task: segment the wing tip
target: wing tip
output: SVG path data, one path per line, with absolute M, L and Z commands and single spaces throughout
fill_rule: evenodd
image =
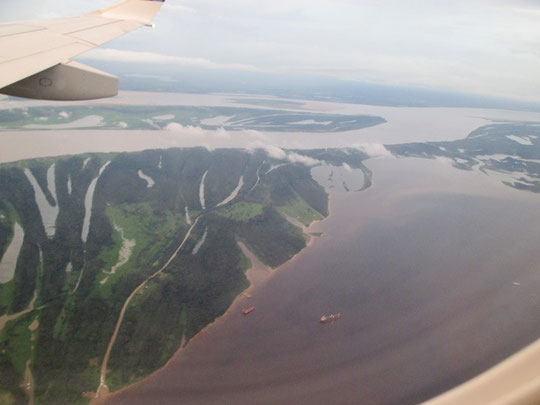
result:
M 90 15 L 97 15 L 106 18 L 132 20 L 144 24 L 149 24 L 165 2 L 165 0 L 125 0 L 104 9 L 98 10 Z

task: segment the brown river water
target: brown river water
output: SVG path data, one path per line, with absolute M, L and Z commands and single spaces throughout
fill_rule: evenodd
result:
M 335 147 L 350 147 L 357 144 L 374 143 L 389 144 L 430 141 L 447 141 L 464 138 L 472 131 L 495 120 L 506 121 L 540 121 L 540 113 L 512 111 L 460 108 L 429 108 L 387 107 L 300 100 L 296 100 L 301 104 L 292 110 L 317 113 L 322 112 L 336 114 L 364 114 L 380 116 L 386 119 L 387 123 L 370 128 L 336 133 L 312 133 L 253 131 L 223 131 L 190 129 L 153 131 L 128 130 L 70 129 L 38 131 L 26 129 L 16 131 L 0 130 L 0 163 L 32 158 L 99 152 L 128 152 L 159 148 L 205 146 L 209 148 L 252 148 L 267 144 L 286 148 L 303 149 Z M 211 95 L 201 94 L 121 92 L 119 96 L 109 99 L 67 103 L 49 101 L 5 100 L 0 99 L 0 109 L 35 107 L 40 106 L 96 106 L 119 105 L 218 106 L 264 108 L 232 101 L 243 96 L 226 94 Z M 270 99 L 275 101 L 280 99 L 267 96 L 244 96 L 250 99 Z
M 470 378 L 540 338 L 540 248 L 540 224 L 539 195 L 506 188 L 495 177 L 459 171 L 441 162 L 410 159 L 378 159 L 368 162 L 374 173 L 374 186 L 366 191 L 346 193 L 342 186 L 331 190 L 331 217 L 312 226 L 307 232 L 323 232 L 302 253 L 268 277 L 264 268 L 249 275 L 255 286 L 236 300 L 228 314 L 191 341 L 167 365 L 146 380 L 106 399 L 105 404 L 417 404 Z M 343 147 L 361 143 L 389 143 L 459 139 L 491 119 L 540 121 L 540 114 L 490 110 L 393 108 L 314 102 L 308 102 L 300 109 L 348 114 L 366 113 L 383 116 L 389 123 L 358 131 L 328 134 L 274 133 L 249 131 L 228 133 L 213 131 L 105 131 L 96 130 L 0 131 L 0 163 L 30 158 L 92 152 L 132 151 L 154 148 L 201 146 L 216 147 L 255 147 L 263 143 L 292 148 Z M 230 95 L 203 96 L 164 94 L 126 93 L 117 98 L 87 104 L 182 105 L 243 105 L 229 102 Z M 331 325 L 320 325 L 320 315 L 340 311 L 343 319 Z M 0 109 L 37 105 L 41 102 L 0 101 Z M 327 181 L 330 169 L 314 169 L 314 176 Z M 254 305 L 257 309 L 248 316 L 241 315 L 241 309 Z
M 195 338 L 163 368 L 147 379 L 103 401 L 107 405 L 142 404 L 415 404 L 434 396 L 482 372 L 540 337 L 540 248 L 540 215 L 538 195 L 514 190 L 483 174 L 459 171 L 440 161 L 386 158 L 368 161 L 368 165 L 374 172 L 374 186 L 366 191 L 348 193 L 337 187 L 331 191 L 331 216 L 307 230 L 324 233 L 294 259 L 277 270 L 264 283 L 236 301 L 229 314 Z M 343 316 L 337 323 L 320 325 L 320 315 L 339 311 Z M 239 310 L 253 304 L 257 309 L 248 316 L 243 316 Z M 314 169 L 314 177 L 328 178 L 328 169 Z

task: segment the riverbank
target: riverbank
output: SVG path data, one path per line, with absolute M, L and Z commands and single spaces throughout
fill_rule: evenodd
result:
M 145 378 L 141 381 L 115 392 L 110 392 L 107 390 L 101 390 L 96 397 L 92 399 L 91 405 L 100 405 L 107 404 L 111 401 L 114 402 L 116 398 L 135 389 L 149 379 L 156 377 L 165 372 L 168 368 L 179 360 L 188 348 L 214 329 L 226 322 L 233 316 L 242 317 L 247 316 L 242 313 L 242 309 L 252 306 L 253 302 L 253 294 L 265 284 L 271 278 L 279 273 L 283 265 L 275 269 L 272 269 L 260 261 L 257 257 L 241 240 L 238 245 L 242 252 L 249 260 L 251 264 L 250 268 L 245 273 L 249 283 L 249 287 L 236 297 L 226 312 L 215 320 L 187 342 L 184 336 L 180 347 L 173 357 L 161 368 Z M 317 233 L 315 229 L 320 221 L 315 221 L 309 226 L 300 226 L 306 238 L 306 247 L 296 255 L 291 258 L 286 264 L 289 264 L 294 261 L 306 250 L 311 246 L 314 239 L 313 233 Z M 253 318 L 253 314 L 247 315 Z
M 246 318 L 239 313 L 216 325 L 186 347 L 180 356 L 150 378 L 109 399 L 108 404 L 180 403 L 194 405 L 222 402 L 249 404 L 256 398 L 258 404 L 293 403 L 299 404 L 352 403 L 361 398 L 372 404 L 414 404 L 424 401 L 477 375 L 538 338 L 540 325 L 532 321 L 539 311 L 537 266 L 540 256 L 534 242 L 540 235 L 536 195 L 516 191 L 476 173 L 459 171 L 440 162 L 414 159 L 384 159 L 367 162 L 376 179 L 373 187 L 361 193 L 341 191 L 330 196 L 330 217 L 317 227 L 325 236 L 314 240 L 311 248 L 301 252 L 293 263 L 287 263 L 253 295 L 250 301 L 257 309 Z M 342 312 L 342 319 L 330 327 L 320 327 L 320 314 Z

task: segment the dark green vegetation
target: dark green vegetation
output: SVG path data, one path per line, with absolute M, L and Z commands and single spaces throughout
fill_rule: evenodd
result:
M 89 402 L 82 393 L 96 390 L 99 384 L 100 367 L 121 308 L 130 294 L 168 261 L 187 233 L 192 221 L 198 221 L 182 250 L 160 276 L 153 278 L 131 302 L 110 357 L 107 384 L 114 390 L 141 379 L 164 364 L 181 345 L 226 311 L 236 296 L 249 285 L 244 273 L 250 264 L 238 246 L 240 240 L 271 268 L 282 265 L 306 245 L 304 234 L 283 217 L 282 212 L 307 224 L 328 214 L 327 193 L 311 178 L 309 166 L 271 159 L 263 151 L 219 150 L 212 152 L 198 148 L 108 155 L 100 154 L 20 162 L 0 167 L 0 253 L 11 238 L 14 220 L 21 224 L 26 234 L 13 281 L 0 286 L 0 314 L 15 314 L 28 308 L 36 293 L 35 309 L 7 323 L 0 333 L 0 397 L 25 403 L 25 392 L 22 387 L 26 362 L 30 361 L 36 385 L 35 394 L 37 404 L 75 404 Z M 46 236 L 32 187 L 23 172 L 30 168 L 50 202 L 60 207 L 54 237 Z M 297 153 L 338 164 L 346 162 L 354 167 L 362 167 L 363 154 L 351 151 L 317 150 Z M 107 162 L 110 162 L 97 181 L 87 243 L 82 241 L 86 191 Z M 46 171 L 54 162 L 56 195 L 47 189 Z M 219 206 L 237 186 L 242 176 L 244 184 L 237 196 L 227 204 Z M 207 171 L 204 186 L 205 211 L 200 200 L 201 180 Z M 151 188 L 139 175 L 139 170 L 155 182 Z M 188 207 L 191 221 L 184 215 Z M 36 330 L 28 328 L 35 321 Z
M 474 131 L 466 139 L 449 142 L 429 142 L 386 146 L 390 151 L 398 155 L 410 157 L 431 158 L 444 157 L 452 160 L 455 167 L 464 170 L 470 170 L 477 169 L 487 174 L 499 173 L 503 179 L 503 183 L 516 189 L 540 192 L 540 123 L 511 123 L 509 124 L 495 124 L 482 127 Z
M 359 129 L 378 125 L 386 122 L 383 118 L 374 116 L 356 115 L 317 114 L 304 112 L 295 112 L 280 110 L 227 107 L 158 106 L 154 107 L 122 106 L 114 106 L 101 107 L 95 106 L 64 107 L 37 107 L 25 109 L 0 110 L 0 129 L 60 129 L 79 128 L 165 130 L 172 122 L 186 126 L 199 126 L 205 129 L 214 129 L 222 127 L 229 130 L 299 131 L 304 132 L 338 132 Z M 291 105 L 278 105 L 283 109 Z

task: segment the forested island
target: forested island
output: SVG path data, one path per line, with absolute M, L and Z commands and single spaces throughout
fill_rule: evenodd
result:
M 226 311 L 237 296 L 249 286 L 245 271 L 252 266 L 238 244 L 242 243 L 269 268 L 281 266 L 305 247 L 307 237 L 297 223 L 307 225 L 328 215 L 328 196 L 324 188 L 312 178 L 311 169 L 323 164 L 344 170 L 361 169 L 364 174 L 364 187 L 351 189 L 343 182 L 344 191 L 361 191 L 371 185 L 371 171 L 362 163 L 370 157 L 360 148 L 307 150 L 285 150 L 274 148 L 250 150 L 230 149 L 209 150 L 205 148 L 154 150 L 132 153 L 91 154 L 15 162 L 0 166 L 0 403 L 24 404 L 32 395 L 39 404 L 87 404 L 100 388 L 115 391 L 142 379 L 165 364 L 179 348 Z M 445 159 L 458 168 L 499 176 L 506 185 L 523 190 L 540 192 L 540 127 L 534 123 L 500 123 L 480 128 L 461 141 L 389 145 L 384 148 L 395 156 Z
M 465 139 L 446 142 L 436 142 L 414 143 L 387 146 L 387 149 L 397 156 L 436 159 L 447 159 L 458 169 L 471 171 L 477 170 L 487 175 L 495 176 L 504 184 L 515 189 L 540 193 L 540 124 L 535 122 L 495 122 L 495 123 L 481 127 L 469 134 Z
M 383 117 L 368 115 L 349 115 L 325 113 L 314 113 L 302 110 L 302 103 L 288 103 L 275 101 L 269 105 L 264 104 L 260 107 L 274 107 L 276 109 L 215 106 L 143 106 L 121 105 L 99 106 L 80 106 L 13 108 L 0 111 L 0 130 L 49 130 L 84 129 L 129 130 L 174 130 L 181 126 L 194 126 L 209 130 L 223 128 L 229 131 L 254 130 L 280 132 L 294 132 L 323 133 L 351 131 L 383 124 L 387 121 Z M 254 104 L 253 100 L 248 99 L 246 104 Z M 296 110 L 280 109 L 295 107 Z
M 148 150 L 140 153 L 96 154 L 24 161 L 0 166 L 0 403 L 26 403 L 30 395 L 40 404 L 87 404 L 98 388 L 106 386 L 113 391 L 140 380 L 165 364 L 180 347 L 227 310 L 235 298 L 249 286 L 245 273 L 251 265 L 238 245 L 240 241 L 267 266 L 274 268 L 286 262 L 306 246 L 306 234 L 291 223 L 290 217 L 307 225 L 328 215 L 328 197 L 325 191 L 311 176 L 311 166 L 325 163 L 366 169 L 361 162 L 368 156 L 357 150 L 278 151 L 282 156 L 270 157 L 268 151 L 193 149 Z M 115 339 L 111 340 L 124 305 L 125 311 Z

